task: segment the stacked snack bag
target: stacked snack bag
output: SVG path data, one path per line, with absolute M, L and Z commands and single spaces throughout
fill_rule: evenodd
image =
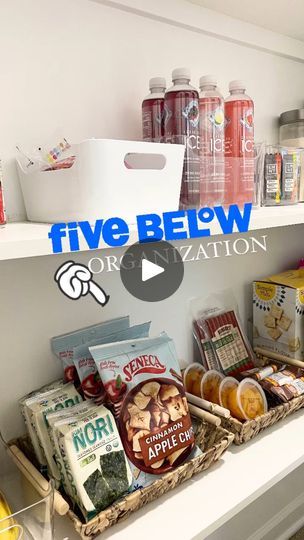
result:
M 40 470 L 44 474 L 55 480 L 56 486 L 65 492 L 75 509 L 79 510 L 86 522 L 127 493 L 150 484 L 163 474 L 178 466 L 191 456 L 199 455 L 200 451 L 195 445 L 194 434 L 181 374 L 173 341 L 165 333 L 149 338 L 150 322 L 130 327 L 129 316 L 115 319 L 56 337 L 51 340 L 52 350 L 62 363 L 65 380 L 56 381 L 21 398 L 19 402 Z

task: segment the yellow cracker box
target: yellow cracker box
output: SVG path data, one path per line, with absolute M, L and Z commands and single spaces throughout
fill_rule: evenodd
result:
M 254 330 L 253 345 L 264 348 L 283 355 L 301 360 L 304 360 L 304 274 L 303 269 L 286 271 L 280 274 L 274 275 L 253 283 L 253 314 Z

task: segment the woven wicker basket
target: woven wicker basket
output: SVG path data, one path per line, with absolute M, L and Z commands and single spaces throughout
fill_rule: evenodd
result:
M 209 468 L 213 462 L 217 461 L 232 443 L 234 436 L 225 429 L 221 427 L 218 428 L 208 423 L 195 419 L 194 423 L 196 440 L 196 444 L 203 450 L 203 454 L 190 460 L 173 471 L 166 474 L 149 486 L 136 491 L 128 495 L 101 512 L 94 518 L 87 523 L 83 523 L 79 517 L 70 509 L 67 514 L 72 521 L 75 529 L 83 540 L 91 540 L 110 527 L 119 522 L 150 502 L 158 498 L 165 493 L 171 490 L 193 476 Z M 10 441 L 9 445 L 17 445 L 27 457 L 32 458 L 31 454 L 30 445 L 25 437 Z
M 304 406 L 304 395 L 272 408 L 265 414 L 260 416 L 254 420 L 242 422 L 234 418 L 222 419 L 222 426 L 224 427 L 235 435 L 234 442 L 237 446 L 245 443 L 257 436 L 260 432 L 296 411 Z

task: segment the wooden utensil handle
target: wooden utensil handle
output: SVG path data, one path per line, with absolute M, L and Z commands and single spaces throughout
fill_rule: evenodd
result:
M 259 347 L 255 347 L 254 350 L 256 353 L 271 359 L 277 360 L 279 362 L 284 364 L 288 364 L 294 366 L 304 369 L 304 362 L 293 358 L 290 358 L 284 355 L 265 349 Z
M 218 427 L 222 424 L 220 418 L 196 406 L 189 403 L 189 410 L 191 414 L 197 417 Z
M 198 397 L 186 392 L 186 396 L 188 401 L 194 405 L 203 409 L 210 412 L 215 415 L 226 418 L 230 418 L 231 414 L 229 410 L 225 408 L 201 398 Z
M 15 445 L 8 446 L 8 451 L 12 459 L 20 471 L 34 487 L 41 497 L 46 497 L 50 492 L 50 484 L 39 472 L 30 461 L 19 448 Z M 56 512 L 60 515 L 65 515 L 69 509 L 69 505 L 57 490 L 54 490 L 54 507 Z

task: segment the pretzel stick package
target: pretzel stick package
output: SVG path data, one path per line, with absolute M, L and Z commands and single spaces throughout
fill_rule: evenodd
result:
M 236 302 L 232 294 L 228 289 L 217 294 L 211 295 L 206 298 L 199 298 L 192 301 L 191 306 L 194 336 L 198 344 L 201 355 L 201 360 L 204 366 L 209 370 L 213 370 L 222 371 L 225 375 L 234 376 L 245 370 L 254 368 L 254 356 L 247 337 L 242 328 L 238 315 Z

